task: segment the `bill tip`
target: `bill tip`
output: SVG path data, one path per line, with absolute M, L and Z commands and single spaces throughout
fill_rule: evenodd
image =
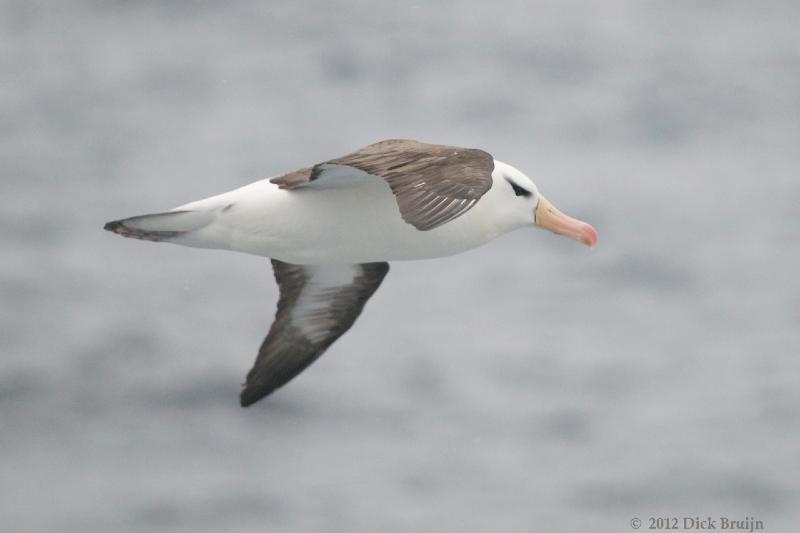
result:
M 594 227 L 589 224 L 583 224 L 585 225 L 581 228 L 581 232 L 583 237 L 583 242 L 590 247 L 594 247 L 597 243 L 598 239 L 598 234 Z

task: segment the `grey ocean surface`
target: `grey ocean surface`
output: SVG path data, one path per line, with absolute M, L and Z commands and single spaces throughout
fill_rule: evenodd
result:
M 386 3 L 360 2 L 0 2 L 0 297 L 0 531 L 533 532 L 630 532 L 631 518 L 702 516 L 761 519 L 769 532 L 798 531 L 800 513 L 800 2 L 599 1 Z M 396 264 L 353 329 L 289 386 L 247 410 L 239 408 L 237 393 L 274 313 L 277 291 L 266 258 L 127 240 L 101 230 L 107 220 L 164 209 L 336 156 L 377 140 L 396 137 L 482 148 L 529 174 L 554 204 L 598 228 L 600 245 L 594 250 L 538 230 L 520 230 L 461 256 Z

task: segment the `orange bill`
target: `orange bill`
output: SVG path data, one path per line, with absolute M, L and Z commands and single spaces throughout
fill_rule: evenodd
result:
M 553 206 L 546 198 L 540 195 L 539 202 L 535 211 L 535 224 L 554 233 L 568 237 L 591 247 L 597 243 L 598 237 L 596 230 L 589 224 L 566 215 Z

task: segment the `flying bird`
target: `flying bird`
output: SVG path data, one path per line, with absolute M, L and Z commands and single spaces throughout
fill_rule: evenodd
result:
M 408 260 L 441 257 L 469 250 L 512 230 L 528 226 L 538 226 L 593 247 L 598 237 L 594 227 L 562 213 L 540 194 L 535 184 L 525 174 L 482 150 L 422 143 L 411 140 L 385 140 L 340 157 L 280 176 L 264 179 L 225 193 L 183 205 L 166 212 L 136 216 L 107 223 L 104 228 L 125 237 L 204 248 L 233 250 L 270 258 L 280 293 L 275 317 L 240 393 L 240 404 L 247 407 L 287 383 L 319 357 L 336 340 L 350 328 L 388 272 L 390 260 Z

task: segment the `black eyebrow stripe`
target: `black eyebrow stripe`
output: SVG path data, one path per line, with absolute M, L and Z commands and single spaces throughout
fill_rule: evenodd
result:
M 511 185 L 516 195 L 519 196 L 529 197 L 533 194 L 526 189 L 518 185 L 508 178 L 506 176 L 506 181 Z

